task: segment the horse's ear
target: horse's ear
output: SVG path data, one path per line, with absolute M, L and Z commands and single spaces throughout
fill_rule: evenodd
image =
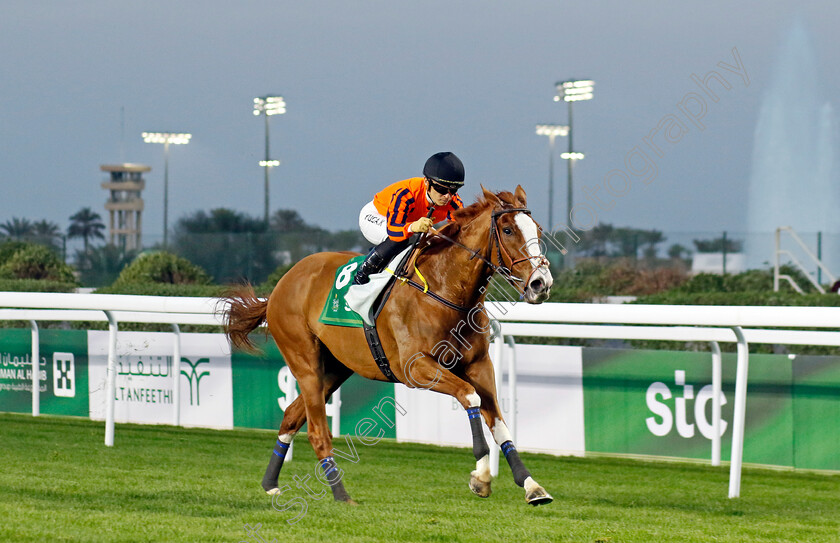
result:
M 527 207 L 527 199 L 526 194 L 524 190 L 521 185 L 517 185 L 514 194 L 515 198 L 519 207 Z
M 503 204 L 496 194 L 486 188 L 481 183 L 481 190 L 482 188 L 484 198 L 491 203 L 498 206 L 503 206 Z

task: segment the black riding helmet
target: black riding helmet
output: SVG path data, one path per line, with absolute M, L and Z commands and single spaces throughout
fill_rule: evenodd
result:
M 423 171 L 424 177 L 442 185 L 455 188 L 463 186 L 465 176 L 464 167 L 460 159 L 454 154 L 450 152 L 440 152 L 431 156 L 426 162 Z

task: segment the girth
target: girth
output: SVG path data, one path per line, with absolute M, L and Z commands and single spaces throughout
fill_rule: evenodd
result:
M 373 309 L 370 320 L 374 323 L 372 327 L 365 322 L 363 326 L 365 337 L 374 360 L 377 365 L 384 376 L 392 382 L 398 383 L 400 382 L 396 377 L 390 367 L 390 364 L 384 351 L 376 326 L 376 321 L 386 302 L 390 295 L 395 283 L 396 276 L 394 274 L 373 305 Z M 406 254 L 406 259 L 410 257 L 411 252 Z M 398 271 L 402 266 L 402 263 L 397 267 Z

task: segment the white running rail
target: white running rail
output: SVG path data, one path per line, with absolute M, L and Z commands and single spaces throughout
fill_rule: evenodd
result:
M 627 339 L 676 339 L 691 336 L 704 341 L 737 341 L 736 390 L 729 492 L 730 498 L 739 497 L 743 444 L 748 367 L 748 341 L 767 343 L 840 345 L 840 333 L 831 330 L 840 330 L 840 308 L 828 307 L 702 306 L 668 306 L 662 305 L 549 303 L 538 305 L 502 302 L 488 302 L 484 308 L 488 315 L 502 322 L 502 334 L 510 336 L 546 336 L 556 333 L 567 337 L 615 337 Z M 106 445 L 113 446 L 116 346 L 118 320 L 178 324 L 220 324 L 220 316 L 215 312 L 218 299 L 114 295 L 0 292 L 0 308 L 24 310 L 86 310 L 107 318 L 112 333 L 108 359 L 108 381 L 110 401 L 106 407 Z M 17 320 L 45 320 L 41 313 L 14 313 Z M 496 363 L 501 364 L 505 346 L 497 344 Z M 622 325 L 617 327 L 596 326 L 568 328 L 569 325 Z M 789 328 L 815 328 L 828 331 L 796 331 Z M 509 393 L 515 394 L 515 381 L 509 379 Z M 91 320 L 92 313 L 86 313 L 78 320 Z M 546 326 L 565 325 L 552 332 Z M 66 312 L 61 320 L 71 320 Z M 784 330 L 764 330 L 764 328 L 780 328 Z

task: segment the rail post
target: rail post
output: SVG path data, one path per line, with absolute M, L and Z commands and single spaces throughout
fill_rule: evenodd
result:
M 116 353 L 118 324 L 111 310 L 104 311 L 109 323 L 109 341 L 106 380 L 106 412 L 105 445 L 111 448 L 114 444 L 115 408 L 116 372 Z
M 40 368 L 39 363 L 40 359 L 39 342 L 39 328 L 36 320 L 30 320 L 31 336 L 31 359 L 32 373 L 31 377 L 32 389 L 32 416 L 40 416 Z

